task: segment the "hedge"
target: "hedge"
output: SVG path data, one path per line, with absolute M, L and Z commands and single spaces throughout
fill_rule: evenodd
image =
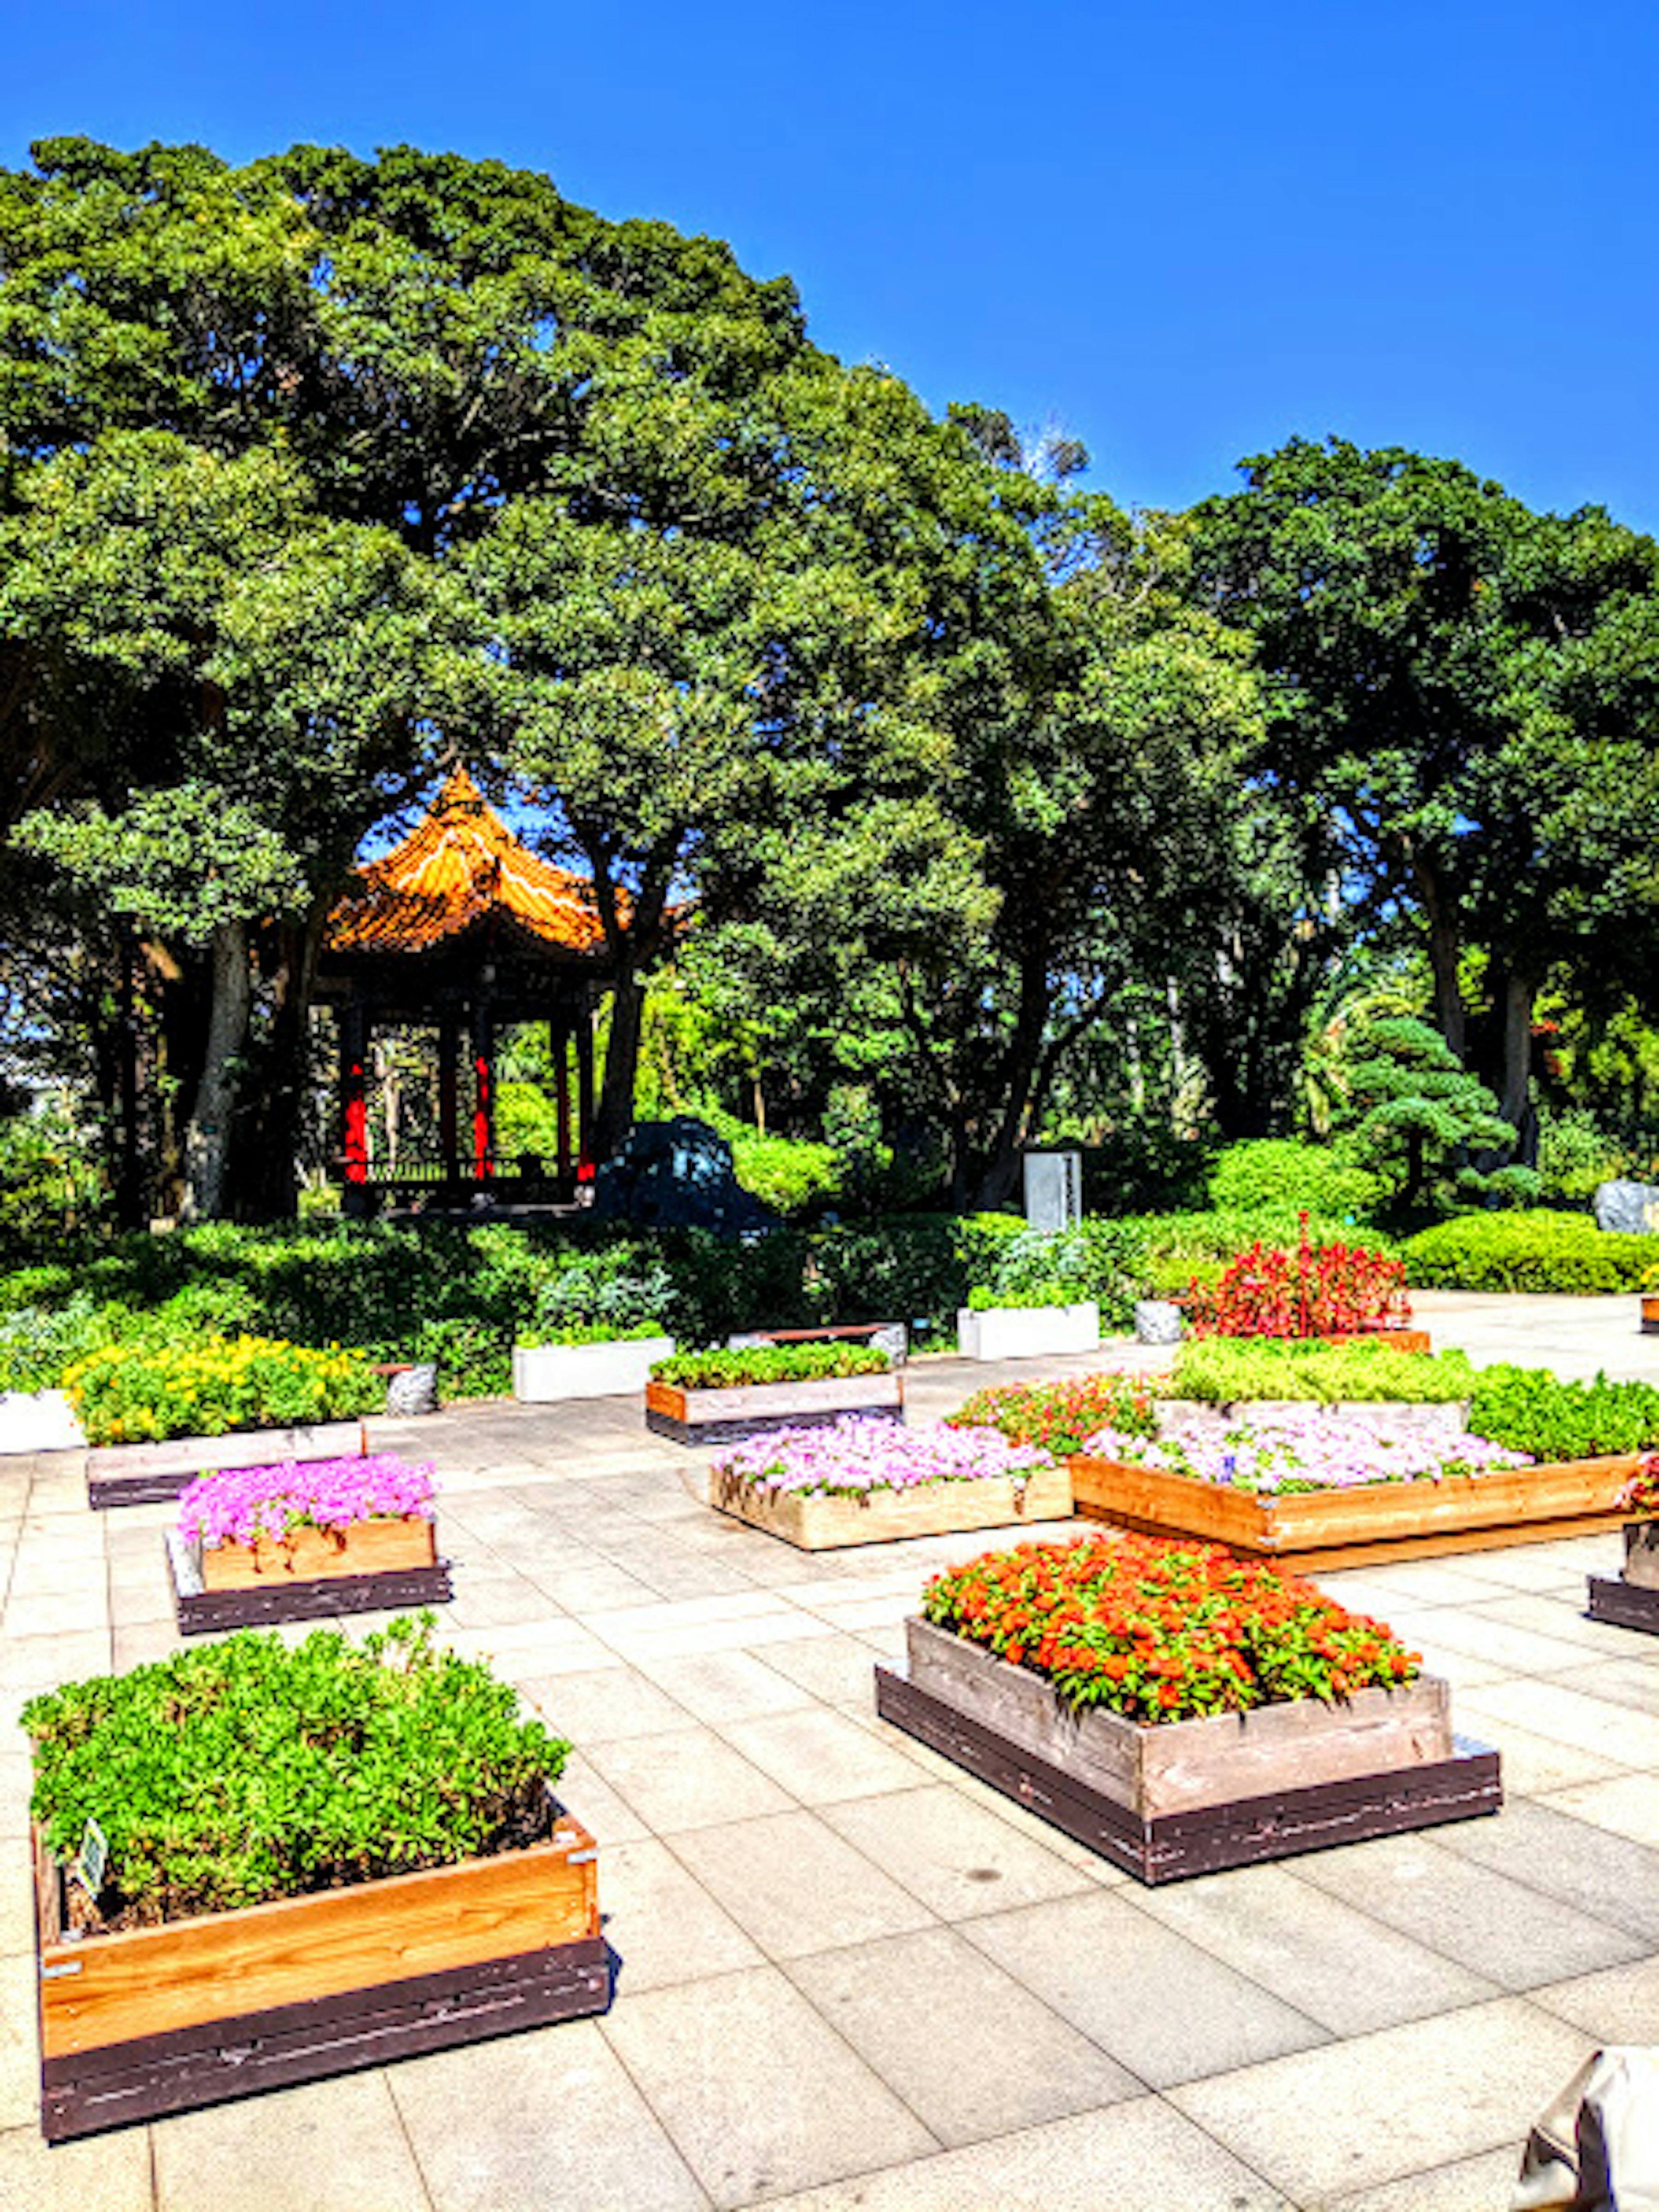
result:
M 1659 1238 L 1602 1232 L 1589 1215 L 1540 1210 L 1479 1213 L 1455 1218 L 1419 1232 L 1400 1247 L 1412 1286 L 1473 1291 L 1609 1294 L 1642 1290 L 1650 1274 L 1659 1282 Z

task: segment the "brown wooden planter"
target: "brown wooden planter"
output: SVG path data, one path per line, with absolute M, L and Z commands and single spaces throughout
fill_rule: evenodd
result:
M 689 1389 L 653 1380 L 646 1386 L 646 1418 L 648 1429 L 686 1445 L 715 1444 L 738 1440 L 776 1428 L 824 1425 L 848 1415 L 903 1421 L 903 1376 L 896 1370 L 708 1389 Z
M 1072 1481 L 1065 1467 L 1035 1470 L 1023 1488 L 1007 1476 L 939 1480 L 909 1489 L 876 1491 L 854 1498 L 772 1491 L 715 1468 L 710 1470 L 708 1495 L 710 1505 L 805 1550 L 813 1551 L 1068 1518 L 1073 1511 Z
M 277 1429 L 236 1431 L 213 1437 L 191 1437 L 91 1448 L 87 1455 L 88 1503 L 95 1510 L 177 1498 L 203 1473 L 290 1462 L 314 1462 L 362 1455 L 368 1450 L 363 1422 L 352 1420 Z
M 1659 1635 L 1659 1521 L 1650 1519 L 1624 1525 L 1626 1559 L 1622 1577 L 1589 1577 L 1589 1611 L 1592 1618 Z
M 1633 1455 L 1495 1471 L 1480 1475 L 1267 1497 L 1140 1466 L 1079 1455 L 1069 1462 L 1079 1514 L 1152 1534 L 1199 1539 L 1304 1571 L 1548 1540 L 1598 1531 L 1621 1520 L 1617 1494 L 1636 1470 Z
M 200 1547 L 170 1530 L 166 1539 L 178 1627 L 185 1635 L 365 1611 L 448 1602 L 453 1595 L 447 1562 L 436 1559 L 434 1523 L 422 1516 L 374 1518 L 332 1531 L 301 1526 L 284 1542 L 263 1539 L 257 1546 Z
M 908 1673 L 877 1668 L 878 1710 L 882 1716 L 1149 1884 L 1498 1811 L 1502 1799 L 1498 1755 L 1452 1735 L 1448 1686 L 1427 1677 L 1399 1691 L 1369 1690 L 1334 1708 L 1312 1699 L 1153 1728 L 1097 1708 L 1079 1716 L 1066 1708 L 1047 1680 L 922 1620 L 907 1621 Z
M 595 1844 L 579 1822 L 562 1814 L 549 1840 L 498 1856 L 159 1926 L 72 1938 L 65 1931 L 62 1875 L 35 1831 L 43 2134 L 54 2142 L 605 2009 L 611 1994 L 607 1950 L 599 1929 Z
M 1646 1334 L 1659 1334 L 1659 1295 L 1644 1295 L 1641 1298 L 1641 1333 Z

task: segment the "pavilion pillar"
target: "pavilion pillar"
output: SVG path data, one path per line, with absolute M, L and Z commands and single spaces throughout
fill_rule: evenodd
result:
M 568 1013 L 562 1011 L 549 1020 L 550 1046 L 555 1078 L 557 1144 L 557 1173 L 562 1182 L 570 1176 L 574 1164 L 571 1139 L 570 1114 L 571 1106 L 569 1060 L 570 1026 Z
M 368 1212 L 368 1158 L 366 1075 L 370 1027 L 367 1008 L 354 996 L 341 1010 L 339 1017 L 339 1089 L 341 1103 L 343 1170 L 343 1212 L 349 1216 L 362 1217 Z
M 439 1139 L 446 1184 L 453 1184 L 459 1180 L 460 1167 L 459 1143 L 459 1025 L 454 1013 L 441 1013 L 439 1028 L 438 1104 Z
M 574 1023 L 578 1081 L 579 1170 L 592 1169 L 592 1146 L 594 1116 L 594 1079 L 592 1006 L 584 994 Z
M 495 1173 L 495 1133 L 494 1023 L 493 1009 L 487 993 L 481 989 L 471 1007 L 471 1045 L 475 1085 L 475 1108 L 473 1120 L 473 1170 L 479 1182 L 489 1181 Z

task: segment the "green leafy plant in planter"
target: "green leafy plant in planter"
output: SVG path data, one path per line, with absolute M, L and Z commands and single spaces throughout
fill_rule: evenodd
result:
M 1322 1402 L 1451 1402 L 1471 1396 L 1477 1374 L 1465 1354 L 1454 1350 L 1434 1356 L 1401 1352 L 1378 1341 L 1334 1345 L 1286 1340 L 1209 1338 L 1182 1344 L 1171 1368 L 1156 1385 L 1160 1396 L 1221 1403 L 1253 1401 L 1311 1401 Z
M 1145 1266 L 1142 1239 L 1134 1226 L 1121 1221 L 1088 1220 L 1066 1231 L 1045 1231 L 1022 1227 L 1000 1238 L 978 1236 L 974 1255 L 984 1270 L 966 1298 L 969 1310 L 981 1312 L 1006 1309 L 1054 1308 L 1091 1301 L 1100 1308 L 1103 1327 L 1127 1327 Z
M 72 1885 L 76 1924 L 101 1929 L 146 1925 L 457 1863 L 538 1841 L 552 1825 L 545 1784 L 557 1778 L 570 1748 L 535 1721 L 519 1718 L 516 1693 L 481 1663 L 435 1648 L 431 1615 L 401 1618 L 355 1645 L 337 1630 L 319 1631 L 289 1648 L 276 1635 L 242 1633 L 121 1675 L 94 1678 L 30 1700 L 21 1717 L 35 1755 L 33 1810 L 54 1853 L 76 1852 L 89 1819 L 99 1822 L 110 1847 L 106 1885 L 95 1904 Z
M 888 1372 L 890 1364 L 887 1353 L 867 1346 L 830 1341 L 760 1346 L 737 1350 L 717 1350 L 678 1354 L 653 1364 L 653 1380 L 685 1389 L 714 1389 Z
M 1064 1283 L 1040 1282 L 1023 1286 L 1017 1296 L 983 1285 L 975 1287 L 969 1293 L 968 1305 L 970 1311 L 984 1312 L 1011 1308 L 1029 1309 L 1057 1309 L 1078 1303 L 1082 1295 L 1072 1285 Z
M 1600 1373 L 1591 1382 L 1563 1382 L 1548 1371 L 1500 1364 L 1480 1371 L 1471 1401 L 1470 1427 L 1543 1463 L 1641 1452 L 1659 1444 L 1659 1389 L 1644 1383 L 1612 1382 Z
M 572 1261 L 542 1286 L 531 1320 L 516 1340 L 523 1350 L 551 1345 L 571 1346 L 666 1335 L 664 1316 L 673 1304 L 674 1285 L 665 1267 L 653 1262 L 621 1272 L 597 1255 Z

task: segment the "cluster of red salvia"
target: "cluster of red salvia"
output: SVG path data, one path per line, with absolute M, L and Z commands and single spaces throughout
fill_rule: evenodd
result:
M 1194 1334 L 1293 1339 L 1371 1334 L 1402 1328 L 1411 1317 L 1403 1262 L 1364 1247 L 1310 1244 L 1304 1213 L 1296 1253 L 1257 1243 L 1231 1261 L 1214 1286 L 1194 1282 L 1182 1303 Z
M 1070 1380 L 1042 1384 L 994 1386 L 979 1391 L 947 1419 L 947 1425 L 961 1428 L 988 1427 L 998 1430 L 1013 1443 L 1040 1446 L 1060 1458 L 1081 1452 L 1085 1439 L 1108 1426 L 1125 1434 L 1152 1434 L 1154 1425 L 1149 1379 L 1144 1375 L 1109 1370 Z
M 1413 1679 L 1422 1662 L 1384 1625 L 1341 1608 L 1306 1580 L 1243 1560 L 1219 1547 L 1103 1534 L 1074 1542 L 1021 1545 L 940 1574 L 927 1585 L 923 1607 L 928 1620 L 1052 1680 L 1064 1699 L 1078 1706 L 1100 1704 L 1140 1723 L 1167 1722 L 1308 1698 L 1335 1703 L 1365 1687 L 1392 1687 Z

